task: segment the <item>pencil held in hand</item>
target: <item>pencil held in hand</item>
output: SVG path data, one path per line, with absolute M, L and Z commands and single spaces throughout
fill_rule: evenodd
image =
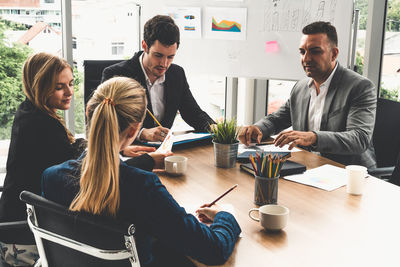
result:
M 159 126 L 161 126 L 162 128 L 162 126 L 158 120 L 156 118 L 150 111 L 150 110 L 146 108 L 146 109 L 148 113 L 158 125 Z
M 238 184 L 236 184 L 233 186 L 225 192 L 212 202 L 211 203 L 207 205 L 207 207 L 211 207 L 212 206 L 223 197 L 226 195 L 238 186 Z

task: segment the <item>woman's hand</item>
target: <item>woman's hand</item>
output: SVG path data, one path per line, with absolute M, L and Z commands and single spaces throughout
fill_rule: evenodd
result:
M 158 152 L 151 152 L 153 153 L 149 153 L 149 154 L 153 159 L 155 162 L 154 169 L 164 169 L 164 161 L 165 157 L 173 155 L 173 153 L 171 152 L 162 153 Z
M 222 211 L 222 208 L 216 204 L 210 207 L 207 206 L 210 204 L 203 204 L 197 211 L 196 209 L 196 214 L 197 214 L 200 221 L 204 223 L 211 223 L 213 222 L 215 217 L 218 212 Z
M 123 149 L 123 155 L 127 157 L 137 157 L 142 155 L 143 154 L 151 152 L 154 152 L 156 149 L 153 147 L 144 146 L 130 145 Z

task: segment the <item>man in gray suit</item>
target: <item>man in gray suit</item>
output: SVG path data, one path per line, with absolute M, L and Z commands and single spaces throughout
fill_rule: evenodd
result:
M 369 167 L 376 167 L 376 160 L 372 142 L 372 135 L 374 127 L 377 97 L 375 86 L 366 78 L 352 71 L 341 66 L 336 60 L 339 52 L 337 45 L 337 35 L 335 27 L 328 22 L 314 22 L 304 27 L 299 49 L 300 53 L 301 63 L 308 78 L 302 80 L 296 83 L 287 102 L 277 111 L 260 120 L 254 125 L 243 127 L 239 135 L 239 140 L 247 145 L 254 139 L 258 144 L 262 138 L 279 133 L 274 142 L 277 147 L 289 144 L 289 149 L 298 146 L 318 152 L 323 156 L 345 165 L 357 164 Z M 293 130 L 282 131 L 292 125 Z

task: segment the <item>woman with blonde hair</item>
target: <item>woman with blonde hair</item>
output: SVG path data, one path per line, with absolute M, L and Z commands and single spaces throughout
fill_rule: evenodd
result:
M 15 115 L 13 124 L 6 168 L 7 172 L 4 183 L 4 188 L 0 201 L 0 222 L 26 220 L 26 205 L 18 199 L 21 191 L 26 190 L 40 194 L 40 181 L 43 170 L 48 167 L 76 157 L 82 153 L 81 140 L 75 140 L 73 135 L 65 126 L 63 119 L 57 114 L 57 110 L 69 110 L 73 94 L 73 75 L 71 66 L 63 59 L 55 55 L 44 53 L 33 54 L 26 61 L 23 68 L 23 90 L 27 99 L 21 103 Z M 15 246 L 15 244 L 26 245 L 35 243 L 30 232 L 24 231 L 14 233 L 8 232 L 0 233 L 1 256 L 8 262 L 12 262 L 16 266 L 35 263 L 28 259 L 24 259 L 24 253 L 13 255 L 15 251 L 36 251 L 34 246 Z
M 119 159 L 119 152 L 134 140 L 141 127 L 144 118 L 147 103 L 145 91 L 138 82 L 129 78 L 118 77 L 108 80 L 99 86 L 88 103 L 88 119 L 89 123 L 88 140 L 88 150 L 77 160 L 71 160 L 56 166 L 50 167 L 43 173 L 42 184 L 43 196 L 51 200 L 69 207 L 74 211 L 83 211 L 95 214 L 106 215 L 134 223 L 136 227 L 136 237 L 140 261 L 143 266 L 183 266 L 191 263 L 182 255 L 187 255 L 207 264 L 222 264 L 230 255 L 241 230 L 234 217 L 229 213 L 222 211 L 216 206 L 209 208 L 200 208 L 197 212 L 214 223 L 209 227 L 203 224 L 194 216 L 185 212 L 172 197 L 155 174 L 129 166 Z M 152 241 L 154 237 L 162 249 L 155 251 Z M 162 257 L 160 251 L 167 252 Z M 173 255 L 180 255 L 176 259 Z

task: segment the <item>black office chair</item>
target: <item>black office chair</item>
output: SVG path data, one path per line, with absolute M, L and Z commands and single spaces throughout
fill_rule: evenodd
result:
M 368 170 L 369 174 L 386 179 L 387 180 L 393 172 L 396 161 L 400 151 L 400 115 L 400 102 L 393 101 L 388 99 L 378 98 L 377 105 L 375 126 L 373 136 L 373 141 L 377 162 L 377 168 L 372 168 Z
M 53 202 L 27 191 L 23 191 L 20 196 L 21 200 L 27 204 L 28 222 L 29 226 L 34 234 L 39 253 L 41 265 L 45 267 L 49 266 L 53 267 L 64 266 L 83 266 L 87 267 L 94 266 L 98 267 L 107 266 L 140 266 L 139 260 L 133 235 L 135 231 L 135 225 L 118 222 L 111 218 L 93 215 L 81 212 L 71 212 L 68 208 Z
M 102 74 L 103 70 L 107 67 L 114 64 L 121 62 L 123 60 L 85 60 L 83 64 L 84 66 L 84 102 L 86 107 L 86 104 L 90 98 L 93 92 L 101 82 Z
M 12 237 L 14 237 L 18 235 L 22 232 L 24 232 L 31 235 L 27 221 L 15 221 L 13 222 L 6 222 L 0 223 L 0 237 L 1 241 L 7 243 L 12 243 L 14 242 L 20 244 L 22 243 L 17 241 Z M 11 265 L 10 265 L 5 262 L 0 258 L 0 267 L 11 267 Z M 36 265 L 34 266 L 40 266 L 40 264 Z
M 390 179 L 389 177 L 389 182 L 390 182 L 396 185 L 400 186 L 400 153 L 399 153 L 395 167 L 393 172 L 392 173 Z
M 28 244 L 34 244 L 34 240 L 29 228 L 27 221 L 23 219 L 23 221 L 4 222 L 0 222 L 0 240 L 5 243 Z M 0 259 L 0 267 L 9 267 L 11 266 Z M 3 186 L 0 186 L 0 192 L 3 192 Z

